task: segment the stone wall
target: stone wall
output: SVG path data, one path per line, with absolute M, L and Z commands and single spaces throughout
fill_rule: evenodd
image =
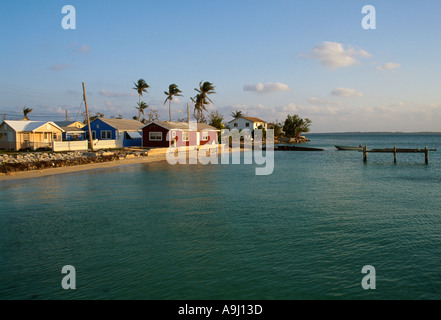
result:
M 108 152 L 101 151 L 92 153 L 90 152 L 70 152 L 64 153 L 42 152 L 17 153 L 13 154 L 0 154 L 0 173 L 8 174 L 14 172 L 22 171 L 39 170 L 48 168 L 72 166 L 86 164 L 113 161 L 148 156 L 148 151 L 140 151 L 120 150 L 122 151 Z

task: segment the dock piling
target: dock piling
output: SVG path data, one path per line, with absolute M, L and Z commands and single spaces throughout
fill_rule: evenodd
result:
M 396 165 L 397 161 L 397 148 L 395 144 L 394 149 L 394 162 Z
M 365 145 L 363 149 L 363 162 L 366 163 L 367 161 L 367 153 L 368 155 L 367 149 L 367 145 Z
M 425 162 L 428 166 L 429 162 L 429 150 L 427 146 L 425 148 Z

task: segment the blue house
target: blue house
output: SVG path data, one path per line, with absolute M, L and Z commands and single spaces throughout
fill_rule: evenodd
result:
M 144 124 L 136 120 L 118 119 L 114 119 L 98 118 L 91 122 L 92 139 L 97 140 L 123 140 L 123 147 L 131 147 L 142 146 L 142 128 Z

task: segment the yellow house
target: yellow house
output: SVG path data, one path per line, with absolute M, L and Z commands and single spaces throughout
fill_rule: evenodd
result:
M 27 149 L 52 148 L 52 141 L 62 141 L 62 136 L 63 130 L 53 122 L 37 121 L 15 121 L 5 120 L 0 126 L 0 149 L 14 150 Z

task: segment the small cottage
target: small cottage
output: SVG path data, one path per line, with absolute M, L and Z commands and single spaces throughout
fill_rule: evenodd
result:
M 141 128 L 145 125 L 141 122 L 136 120 L 120 119 L 114 119 L 98 118 L 91 122 L 91 126 L 92 136 L 93 140 L 123 140 L 123 147 L 133 147 L 142 145 L 142 139 Z M 88 131 L 86 135 L 88 138 Z
M 218 144 L 218 136 L 219 130 L 207 124 L 199 123 L 175 122 L 154 121 L 149 123 L 142 128 L 143 143 L 143 147 L 154 148 L 163 148 L 173 146 L 177 147 L 190 146 L 198 146 L 208 144 Z
M 268 129 L 268 123 L 265 121 L 258 118 L 252 117 L 241 116 L 237 118 L 236 118 L 228 123 L 228 128 L 232 130 L 232 129 L 243 130 L 248 129 L 252 132 L 260 127 L 261 127 L 266 130 Z
M 29 149 L 43 149 L 52 148 L 52 141 L 62 141 L 62 137 L 63 129 L 61 128 L 53 122 L 37 121 L 15 121 L 5 120 L 0 126 L 0 149 L 14 150 Z

